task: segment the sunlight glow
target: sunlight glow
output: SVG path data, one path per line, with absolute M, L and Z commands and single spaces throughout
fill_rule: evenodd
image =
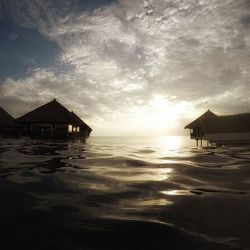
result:
M 190 192 L 185 190 L 170 190 L 166 191 L 161 191 L 160 193 L 167 195 L 172 195 L 170 196 L 174 195 L 172 196 L 183 195 L 190 195 Z
M 189 116 L 192 109 L 192 104 L 188 102 L 176 102 L 175 97 L 158 95 L 155 95 L 145 103 L 139 99 L 137 103 L 133 105 L 129 108 L 125 108 L 117 113 L 114 109 L 114 112 L 110 112 L 107 116 L 99 120 L 96 120 L 95 123 L 96 135 L 100 131 L 108 137 L 111 133 L 113 137 L 114 136 L 134 136 L 138 137 L 145 136 L 154 136 L 179 135 L 183 133 L 183 125 L 182 121 L 184 117 Z
M 181 137 L 179 136 L 165 136 L 160 138 L 160 143 L 162 146 L 162 148 L 172 149 L 176 149 L 180 148 L 183 142 Z
M 118 172 L 116 168 L 111 168 L 109 167 L 107 172 L 107 169 L 100 169 L 98 166 L 97 168 L 93 166 L 92 167 L 92 168 L 87 170 L 87 171 L 92 172 L 96 172 L 98 171 L 103 176 L 120 181 L 128 182 L 141 181 L 159 181 L 170 180 L 171 176 L 172 176 L 173 170 L 172 168 L 160 168 L 150 169 L 142 168 L 138 169 L 130 168 L 123 169 L 123 174 L 121 175 L 119 170 Z
M 154 180 L 159 181 L 169 180 L 173 171 L 173 169 L 171 168 L 167 168 L 165 169 L 158 169 L 156 175 L 155 173 L 155 177 Z
M 149 135 L 155 133 L 152 135 L 162 135 L 173 134 L 179 122 L 179 119 L 183 117 L 183 114 L 186 114 L 190 104 L 186 102 L 181 102 L 175 103 L 174 100 L 175 97 L 169 97 L 158 95 L 154 95 L 152 99 L 148 103 L 146 106 L 140 107 L 135 110 L 136 118 L 140 120 L 141 130 L 149 131 Z
M 162 206 L 174 204 L 173 203 L 172 201 L 169 201 L 165 199 L 153 199 L 151 200 L 141 200 L 139 201 L 137 200 L 135 205 L 138 206 Z

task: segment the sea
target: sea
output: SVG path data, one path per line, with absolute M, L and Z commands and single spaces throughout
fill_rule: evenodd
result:
M 250 146 L 238 147 L 196 147 L 195 142 L 186 137 L 176 136 L 131 138 L 107 137 L 90 137 L 85 143 L 68 141 L 38 140 L 26 138 L 18 139 L 0 139 L 0 249 L 69 250 L 114 249 L 120 250 L 142 249 L 163 250 L 171 249 L 196 250 L 250 249 Z

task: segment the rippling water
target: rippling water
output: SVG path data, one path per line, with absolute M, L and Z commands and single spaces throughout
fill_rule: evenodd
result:
M 250 147 L 195 148 L 189 138 L 183 137 L 139 138 L 113 138 L 91 137 L 85 145 L 80 143 L 51 141 L 0 139 L 0 204 L 1 239 L 2 249 L 14 249 L 25 247 L 24 249 L 178 249 L 250 249 Z

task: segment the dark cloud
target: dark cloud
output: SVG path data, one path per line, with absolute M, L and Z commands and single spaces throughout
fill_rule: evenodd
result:
M 249 27 L 250 27 L 250 15 L 246 15 L 241 18 L 241 22 L 244 26 Z
M 2 13 L 2 17 L 7 20 L 18 24 L 19 21 L 24 22 L 21 24 L 31 25 L 31 26 L 37 24 L 37 19 L 47 19 L 48 22 L 51 17 L 49 13 L 53 13 L 58 16 L 65 17 L 71 15 L 77 15 L 84 11 L 93 11 L 100 8 L 107 6 L 112 3 L 117 1 L 115 0 L 63 0 L 65 1 L 57 0 L 49 0 L 51 1 L 43 0 L 1 0 L 0 5 L 0 13 Z M 34 23 L 32 24 L 32 20 Z

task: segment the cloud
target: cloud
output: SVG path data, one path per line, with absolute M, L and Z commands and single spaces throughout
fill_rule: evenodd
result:
M 49 39 L 58 43 L 61 49 L 58 67 L 63 64 L 72 66 L 59 73 L 53 69 L 48 70 L 40 69 L 32 73 L 26 78 L 15 81 L 9 79 L 2 83 L 5 101 L 15 99 L 35 105 L 37 98 L 42 101 L 55 96 L 62 99 L 68 105 L 89 118 L 95 124 L 99 131 L 111 132 L 117 123 L 117 133 L 123 129 L 127 134 L 132 133 L 136 134 L 140 126 L 148 127 L 143 122 L 140 112 L 145 116 L 154 116 L 152 112 L 164 115 L 162 111 L 150 106 L 156 95 L 165 104 L 159 108 L 166 109 L 168 114 L 172 108 L 178 112 L 174 123 L 180 133 L 184 122 L 208 108 L 221 113 L 244 112 L 249 95 L 248 80 L 250 76 L 250 65 L 249 54 L 250 48 L 249 11 L 249 1 L 235 1 L 231 0 L 219 1 L 214 0 L 208 1 L 198 0 L 184 1 L 156 0 L 146 1 L 122 0 L 101 5 L 91 8 L 81 7 L 78 1 L 73 1 L 71 8 L 68 0 L 58 11 L 56 1 L 51 1 L 34 0 L 13 2 L 8 7 L 13 16 L 25 27 L 36 29 Z M 125 130 L 122 126 L 127 120 L 136 127 Z M 150 123 L 149 119 L 145 119 L 145 123 Z M 147 127 L 145 134 L 149 132 Z M 25 12 L 21 13 L 23 7 Z

